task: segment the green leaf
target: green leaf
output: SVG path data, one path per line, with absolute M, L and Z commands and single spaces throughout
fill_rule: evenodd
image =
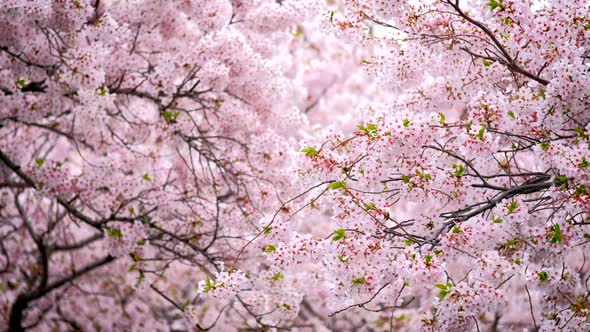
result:
M 376 134 L 377 130 L 377 126 L 374 124 L 370 124 L 372 123 L 368 124 L 367 123 L 367 127 L 364 127 L 363 125 L 359 125 L 356 127 L 366 135 L 375 134 Z
M 114 229 L 108 229 L 107 232 L 108 237 L 115 238 L 120 238 L 122 237 L 122 233 L 120 229 L 116 229 L 112 228 Z
M 450 283 L 443 284 L 439 284 L 433 285 L 437 288 L 441 290 L 440 291 L 438 295 L 439 298 L 442 299 L 448 295 L 450 293 L 453 286 L 453 284 L 449 282 Z
M 149 174 L 147 173 L 145 174 L 144 174 L 142 178 L 147 181 L 150 182 L 152 182 L 152 180 Z
M 403 120 L 403 126 L 407 128 L 411 124 L 410 120 L 406 118 L 406 119 Z
M 452 166 L 454 170 L 453 174 L 457 177 L 460 177 L 465 173 L 466 169 L 463 165 L 461 165 L 453 164 Z
M 440 118 L 439 121 L 440 124 L 443 125 L 445 124 L 446 117 L 444 113 L 440 112 L 438 114 Z
M 411 246 L 414 242 L 410 239 L 406 239 L 404 242 L 405 245 L 407 246 Z
M 583 156 L 581 161 L 578 165 L 579 168 L 582 169 L 587 168 L 590 164 L 586 158 L 584 157 Z
M 431 257 L 433 256 L 428 254 L 424 256 L 424 258 L 426 263 L 430 263 L 431 262 L 433 257 Z
M 190 302 L 188 300 L 186 301 L 180 306 L 180 310 L 183 311 L 185 311 L 188 306 Z
M 565 176 L 558 176 L 554 179 L 556 180 L 556 184 L 559 186 L 567 185 L 567 183 L 570 179 L 569 177 Z
M 281 279 L 284 279 L 284 275 L 280 272 L 278 272 L 271 277 L 271 278 L 273 281 L 277 281 Z
M 375 203 L 371 202 L 369 204 L 365 203 L 364 202 L 364 206 L 365 210 L 369 210 L 367 211 L 373 210 L 377 210 Z
M 346 263 L 348 260 L 348 258 L 345 259 L 344 256 L 338 256 L 339 261 L 343 263 Z
M 313 147 L 307 147 L 303 149 L 299 152 L 303 152 L 305 155 L 305 156 L 313 158 L 313 157 L 317 156 L 317 152 L 315 148 Z
M 503 221 L 504 220 L 500 217 L 498 217 L 492 216 L 492 222 L 496 224 L 502 223 Z
M 352 284 L 355 285 L 357 285 L 366 284 L 366 280 L 364 276 L 363 277 L 355 279 L 352 280 Z
M 276 247 L 272 245 L 269 244 L 264 247 L 263 251 L 267 253 L 271 253 L 275 251 L 276 251 Z
M 272 231 L 273 227 L 271 226 L 264 226 L 263 229 L 263 234 L 266 235 L 270 233 Z
M 207 293 L 211 290 L 215 288 L 216 284 L 216 282 L 211 281 L 211 280 L 208 275 L 205 280 L 204 292 Z
M 478 132 L 476 135 L 476 137 L 480 139 L 480 140 L 484 140 L 485 128 L 486 127 L 482 127 Z
M 509 203 L 510 204 L 506 206 L 508 213 L 509 214 L 513 213 L 518 207 L 518 203 L 516 201 L 512 201 Z
M 521 244 L 522 244 L 522 240 L 518 238 L 513 238 L 515 239 L 510 239 L 506 241 L 506 242 L 503 246 L 509 249 L 518 249 Z
M 369 130 L 362 125 L 357 125 L 357 128 L 362 131 L 365 135 L 368 135 L 369 134 Z
M 577 197 L 578 196 L 584 195 L 588 195 L 588 191 L 585 185 L 583 183 L 575 188 L 574 193 L 573 195 Z
M 422 179 L 427 181 L 432 179 L 432 176 L 428 173 L 423 173 L 419 171 L 417 171 L 417 173 L 420 177 Z
M 483 65 L 486 67 L 488 67 L 492 65 L 493 63 L 494 62 L 484 59 L 483 60 Z
M 545 91 L 543 90 L 541 90 L 539 94 L 539 96 L 545 100 L 546 98 Z
M 27 85 L 26 81 L 25 80 L 21 78 L 17 78 L 15 83 L 18 87 L 22 89 L 23 88 Z
M 492 11 L 499 7 L 502 7 L 502 4 L 503 0 L 490 0 L 490 2 L 486 5 L 490 7 Z
M 168 123 L 172 121 L 173 113 L 170 111 L 164 111 L 163 114 L 163 116 Z
M 550 143 L 548 142 L 541 142 L 540 145 L 541 149 L 545 150 L 545 151 L 549 149 L 550 147 Z
M 511 111 L 511 110 L 507 112 L 508 116 L 509 116 L 513 119 L 515 119 L 515 115 L 513 111 Z
M 138 253 L 134 251 L 134 252 L 129 253 L 129 254 L 134 262 L 138 262 L 141 258 Z
M 129 267 L 128 272 L 132 272 L 132 271 L 136 270 L 136 264 L 133 264 Z
M 106 95 L 108 91 L 105 87 L 102 87 L 99 91 L 98 95 L 101 96 L 106 96 Z
M 551 243 L 561 243 L 563 240 L 563 235 L 561 231 L 560 226 L 559 224 L 555 224 L 553 227 L 553 231 L 552 236 L 550 240 Z
M 335 190 L 343 188 L 346 188 L 346 181 L 335 181 L 337 182 L 332 182 L 329 186 L 329 187 L 331 190 Z
M 549 276 L 548 276 L 547 272 L 543 271 L 539 271 L 541 272 L 537 272 L 537 274 L 541 282 L 541 283 L 547 281 Z
M 45 159 L 43 158 L 38 158 L 34 160 L 36 161 L 35 162 L 38 167 L 40 167 L 45 163 Z
M 171 124 L 172 123 L 176 123 L 176 121 L 178 117 L 180 114 L 180 112 L 178 111 L 170 112 L 172 111 L 164 111 L 162 114 L 167 123 Z
M 334 235 L 332 239 L 334 241 L 338 241 L 346 237 L 346 231 L 343 229 L 336 229 L 333 233 Z
M 406 175 L 402 175 L 402 182 L 406 184 L 409 184 L 410 182 L 410 176 Z
M 462 232 L 461 228 L 457 225 L 455 225 L 452 229 L 452 233 L 462 233 Z

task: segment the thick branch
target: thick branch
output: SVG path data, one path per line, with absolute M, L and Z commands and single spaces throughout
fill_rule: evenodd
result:
M 454 8 L 458 15 L 470 23 L 476 26 L 488 36 L 499 51 L 501 52 L 505 59 L 505 61 L 501 61 L 508 69 L 512 71 L 523 75 L 540 83 L 544 85 L 548 85 L 549 81 L 545 80 L 534 74 L 519 66 L 509 53 L 501 42 L 497 38 L 493 32 L 486 26 L 482 23 L 472 18 L 462 11 L 459 6 L 459 2 L 458 0 L 454 2 L 452 1 L 446 1 Z
M 499 194 L 494 198 L 483 203 L 472 205 L 460 210 L 448 212 L 441 214 L 441 217 L 461 221 L 465 221 L 471 218 L 487 211 L 493 208 L 503 200 L 508 199 L 517 195 L 528 194 L 542 191 L 550 188 L 555 183 L 550 178 L 544 177 L 545 180 L 537 183 L 533 181 L 522 184 L 508 189 Z
M 67 200 L 60 196 L 56 196 L 57 201 L 71 214 L 80 220 L 97 229 L 101 230 L 100 225 L 91 218 L 82 213 L 71 205 Z M 22 171 L 21 167 L 17 165 L 5 154 L 0 149 L 0 160 L 10 169 L 29 185 L 37 190 L 36 182 L 29 176 Z
M 49 284 L 45 287 L 30 294 L 22 294 L 18 296 L 11 309 L 9 320 L 9 327 L 8 331 L 13 332 L 24 332 L 25 330 L 22 324 L 22 320 L 24 312 L 30 303 L 46 295 L 56 289 L 98 268 L 117 259 L 109 255 L 101 259 L 84 267 L 61 279 L 55 281 Z

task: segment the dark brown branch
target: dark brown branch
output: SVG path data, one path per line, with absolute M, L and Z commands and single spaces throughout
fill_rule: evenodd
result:
M 460 9 L 459 4 L 459 0 L 454 2 L 447 0 L 446 2 L 454 8 L 458 15 L 470 23 L 476 26 L 482 31 L 489 37 L 496 48 L 501 52 L 505 59 L 499 59 L 508 69 L 512 71 L 523 75 L 544 85 L 548 85 L 550 82 L 526 70 L 517 64 L 515 59 L 509 53 L 504 46 L 497 38 L 493 32 L 486 26 L 482 23 L 472 18 Z
M 57 201 L 72 215 L 91 226 L 101 231 L 101 226 L 91 218 L 87 216 L 72 206 L 67 200 L 60 196 L 56 196 Z M 4 152 L 0 150 L 0 160 L 10 169 L 29 185 L 37 190 L 36 182 L 30 177 L 22 171 L 21 167 L 15 164 Z
M 45 287 L 29 294 L 22 294 L 17 297 L 11 308 L 9 319 L 9 332 L 24 332 L 25 330 L 22 324 L 23 315 L 29 304 L 34 301 L 41 298 L 56 289 L 98 268 L 117 259 L 109 255 L 103 258 L 80 269 L 65 277 L 55 281 L 49 284 Z
M 369 303 L 385 288 L 390 285 L 390 283 L 386 283 L 377 290 L 368 300 L 355 304 L 350 305 L 347 307 L 339 310 L 331 314 L 329 314 L 329 317 L 332 317 L 342 312 L 349 310 L 350 308 L 357 307 L 364 308 L 364 304 L 365 305 Z
M 536 183 L 519 185 L 506 190 L 498 195 L 494 198 L 488 201 L 469 206 L 461 210 L 448 212 L 441 214 L 441 217 L 461 221 L 465 221 L 469 219 L 493 208 L 502 201 L 518 195 L 529 194 L 542 191 L 550 188 L 554 184 L 553 181 L 548 180 Z M 478 208 L 474 207 L 481 206 Z

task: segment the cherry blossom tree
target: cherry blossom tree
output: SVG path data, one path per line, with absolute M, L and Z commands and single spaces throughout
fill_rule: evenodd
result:
M 588 46 L 590 27 L 588 3 L 575 1 L 443 1 L 344 1 L 343 10 L 330 10 L 328 20 L 338 36 L 374 48 L 374 54 L 362 61 L 368 73 L 395 97 L 384 105 L 368 106 L 364 120 L 353 133 L 330 133 L 325 140 L 311 140 L 302 151 L 306 160 L 300 168 L 300 176 L 311 184 L 325 182 L 307 198 L 310 205 L 331 210 L 330 229 L 318 235 L 324 237 L 305 247 L 314 258 L 307 263 L 324 272 L 333 300 L 324 307 L 328 316 L 363 314 L 364 320 L 357 320 L 340 328 L 353 329 L 361 322 L 368 329 L 457 331 L 474 330 L 586 330 L 590 326 L 588 307 L 590 270 L 587 264 L 589 211 L 590 105 Z M 288 244 L 292 249 L 274 254 L 279 263 L 302 249 Z
M 590 329 L 590 263 L 586 262 L 590 237 L 590 87 L 589 68 L 590 7 L 584 1 L 360 0 L 181 0 L 177 1 L 69 0 L 0 1 L 0 330 L 167 331 L 177 330 L 444 331 L 488 330 L 577 331 Z
M 2 1 L 0 20 L 0 87 L 3 91 L 0 118 L 1 201 L 0 206 L 0 330 L 73 330 L 98 331 L 199 329 L 280 324 L 276 321 L 262 322 L 263 315 L 253 307 L 273 307 L 281 297 L 293 305 L 273 315 L 296 318 L 297 298 L 290 289 L 273 287 L 256 266 L 244 271 L 257 257 L 248 257 L 228 266 L 259 227 L 258 221 L 279 206 L 288 181 L 291 156 L 297 155 L 298 128 L 306 128 L 305 108 L 311 105 L 296 62 L 298 51 L 308 47 L 297 35 L 297 25 L 318 10 L 313 2 L 235 1 Z M 280 321 L 281 326 L 294 326 L 301 323 L 291 319 Z M 199 294 L 204 290 L 221 300 L 210 300 Z M 270 294 L 262 301 L 257 294 Z M 248 287 L 250 293 L 237 293 Z

